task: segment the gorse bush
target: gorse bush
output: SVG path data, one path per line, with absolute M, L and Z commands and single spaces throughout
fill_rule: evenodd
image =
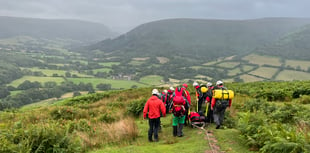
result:
M 128 113 L 135 116 L 139 116 L 142 111 L 143 113 L 144 106 L 147 100 L 148 99 L 143 98 L 143 99 L 131 101 L 128 105 L 127 108 L 127 113 Z
M 20 152 L 41 153 L 74 153 L 83 152 L 81 147 L 81 143 L 79 139 L 73 135 L 68 135 L 66 128 L 59 128 L 60 125 L 57 123 L 43 123 L 41 124 L 31 125 L 27 127 L 21 126 L 16 126 L 12 130 L 1 133 L 0 138 L 1 140 L 0 147 L 1 145 L 0 152 Z

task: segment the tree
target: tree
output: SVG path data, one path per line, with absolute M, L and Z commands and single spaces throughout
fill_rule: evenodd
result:
M 78 91 L 74 91 L 73 93 L 73 97 L 80 96 L 82 94 Z
M 67 71 L 65 74 L 66 77 L 71 77 L 71 73 Z
M 10 96 L 10 91 L 5 87 L 0 87 L 0 98 L 4 98 L 8 96 L 9 94 Z
M 97 85 L 96 88 L 98 88 L 100 90 L 110 90 L 111 88 L 111 84 L 107 84 L 101 83 Z

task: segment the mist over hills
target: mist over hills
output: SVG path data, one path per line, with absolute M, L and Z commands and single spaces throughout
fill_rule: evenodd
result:
M 53 19 L 44 19 L 30 18 L 12 17 L 0 16 L 0 39 L 18 36 L 28 36 L 36 38 L 56 39 L 69 39 L 87 42 L 94 42 L 109 38 L 116 36 L 116 33 L 107 28 L 105 25 L 97 23 L 83 21 L 77 20 Z
M 254 51 L 263 55 L 280 56 L 285 59 L 290 59 L 309 60 L 310 58 L 310 43 L 309 45 L 310 37 L 310 25 L 306 25 L 306 26 L 289 33 L 281 38 L 275 42 L 271 44 L 260 48 Z
M 174 19 L 162 20 L 143 24 L 132 30 L 114 39 L 108 39 L 93 45 L 87 47 L 87 51 L 96 50 L 100 50 L 106 53 L 112 53 L 112 55 L 119 55 L 129 57 L 143 57 L 152 55 L 163 56 L 168 56 L 172 55 L 200 59 L 212 59 L 220 57 L 227 57 L 233 55 L 247 53 L 257 48 L 271 44 L 290 32 L 310 23 L 310 19 L 294 18 L 262 18 L 264 19 L 240 20 L 218 20 L 196 19 Z

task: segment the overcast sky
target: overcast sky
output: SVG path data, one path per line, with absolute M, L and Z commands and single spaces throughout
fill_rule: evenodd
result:
M 24 17 L 47 18 L 76 19 L 99 22 L 104 24 L 114 31 L 123 33 L 143 23 L 162 19 L 177 18 L 191 18 L 214 19 L 247 19 L 269 17 L 305 17 L 310 18 L 310 0 L 0 0 L 0 16 L 13 16 Z

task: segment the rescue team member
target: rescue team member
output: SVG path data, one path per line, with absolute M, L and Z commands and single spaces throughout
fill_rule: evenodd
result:
M 157 97 L 159 94 L 158 90 L 157 89 L 153 89 L 152 91 L 152 95 L 147 101 L 144 107 L 143 114 L 143 119 L 146 119 L 146 116 L 148 112 L 149 124 L 148 139 L 150 142 L 154 142 L 153 141 L 152 137 L 154 133 L 154 141 L 157 142 L 158 142 L 158 132 L 160 124 L 160 116 L 161 112 L 164 118 L 166 115 L 166 109 L 164 103 Z
M 211 110 L 213 110 L 213 115 L 214 121 L 216 125 L 216 129 L 219 129 L 223 122 L 226 108 L 229 107 L 230 109 L 232 101 L 231 99 L 216 99 L 213 97 L 212 96 L 211 106 Z M 227 88 L 223 86 L 223 82 L 219 80 L 219 81 L 216 82 L 216 87 L 213 89 L 222 89 L 227 90 Z

